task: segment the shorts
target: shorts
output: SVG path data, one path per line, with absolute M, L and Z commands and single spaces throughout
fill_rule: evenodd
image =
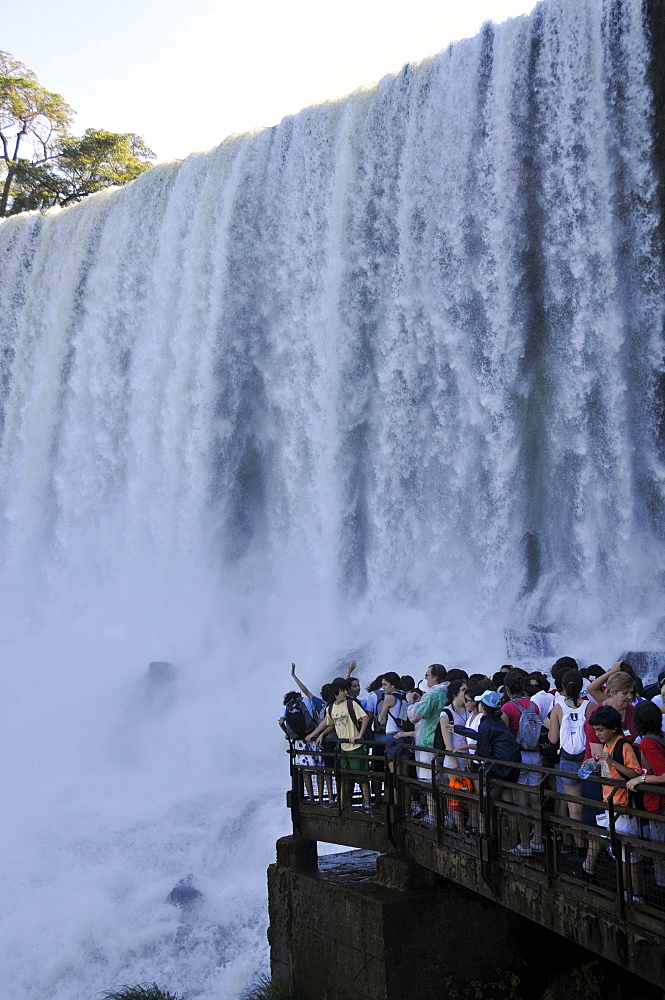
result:
M 662 816 L 662 821 L 652 820 L 648 820 L 649 834 L 649 839 L 654 842 L 663 844 L 665 841 L 665 816 Z M 665 887 L 665 862 L 657 859 L 653 859 L 654 876 L 656 884 L 661 888 Z
M 542 775 L 536 771 L 528 771 L 520 770 L 518 784 L 526 786 L 537 786 L 541 783 Z M 537 765 L 542 765 L 542 757 L 539 751 L 521 750 L 521 756 L 522 762 L 526 764 Z
M 639 822 L 636 818 L 623 814 L 616 816 L 615 825 L 616 833 L 637 836 L 640 834 L 640 826 Z M 598 826 L 609 829 L 610 815 L 608 811 L 605 811 L 596 816 L 596 822 Z M 622 853 L 624 861 L 634 862 L 639 860 L 639 855 L 632 852 L 628 847 L 622 845 Z
M 390 760 L 400 757 L 408 756 L 413 741 L 413 737 L 394 739 L 388 736 L 385 753 L 387 759 Z
M 568 786 L 580 784 L 581 780 L 578 773 L 581 761 L 566 760 L 562 757 L 559 761 L 558 766 L 558 770 L 570 772 L 571 777 L 564 777 L 556 776 L 556 791 L 565 794 Z
M 339 758 L 339 766 L 341 770 L 351 770 L 363 772 L 369 771 L 369 761 L 367 755 L 366 748 L 362 746 L 350 751 L 341 750 Z
M 433 761 L 435 757 L 435 753 L 424 750 L 418 750 L 415 752 L 416 762 L 425 764 Z M 432 778 L 432 767 L 417 767 L 417 774 L 418 780 L 425 782 L 431 782 Z
M 318 753 L 298 753 L 294 758 L 294 762 L 297 766 L 312 768 L 320 766 L 321 759 Z M 313 751 L 319 749 L 314 742 L 309 743 L 303 740 L 295 740 L 293 744 L 295 750 L 300 750 Z

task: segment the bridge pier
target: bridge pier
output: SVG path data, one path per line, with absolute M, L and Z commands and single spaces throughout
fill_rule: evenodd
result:
M 294 986 L 298 1000 L 402 1000 L 413 995 L 422 1000 L 440 1000 L 447 981 L 458 986 L 477 980 L 495 982 L 510 972 L 525 980 L 528 954 L 536 947 L 535 935 L 543 933 L 531 921 L 396 854 L 380 855 L 361 849 L 315 860 L 316 843 L 296 836 L 278 841 L 278 861 L 268 870 L 271 964 L 273 976 Z

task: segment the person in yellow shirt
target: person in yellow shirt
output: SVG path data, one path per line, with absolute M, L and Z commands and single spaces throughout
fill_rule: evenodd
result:
M 340 768 L 351 772 L 343 779 L 340 791 L 340 803 L 343 809 L 347 804 L 350 790 L 351 796 L 357 781 L 360 786 L 365 811 L 370 811 L 369 779 L 360 775 L 369 772 L 369 763 L 365 746 L 362 742 L 369 720 L 368 715 L 360 705 L 348 697 L 348 681 L 340 678 L 331 683 L 331 693 L 334 700 L 327 710 L 325 718 L 321 725 L 326 727 L 321 731 L 317 730 L 316 742 L 320 746 L 325 736 L 334 729 L 336 737 L 340 740 Z

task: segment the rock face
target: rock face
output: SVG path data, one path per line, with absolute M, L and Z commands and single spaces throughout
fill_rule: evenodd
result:
M 557 649 L 558 635 L 552 627 L 543 627 L 533 626 L 529 629 L 521 630 L 508 628 L 504 629 L 504 634 L 508 661 L 527 661 L 549 657 L 554 661 L 558 655 Z

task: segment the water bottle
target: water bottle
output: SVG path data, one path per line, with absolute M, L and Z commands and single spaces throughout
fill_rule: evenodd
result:
M 598 760 L 595 758 L 589 758 L 583 762 L 578 771 L 578 776 L 584 780 L 591 776 L 598 768 Z

